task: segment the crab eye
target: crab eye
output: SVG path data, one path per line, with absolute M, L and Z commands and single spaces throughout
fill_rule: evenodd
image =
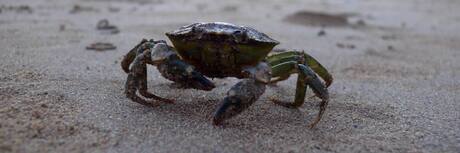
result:
M 191 32 L 196 32 L 196 30 L 197 32 L 196 27 L 192 26 L 194 27 L 191 27 Z
M 242 31 L 238 30 L 236 31 L 232 34 L 237 35 L 242 34 Z
M 245 43 L 247 42 L 247 38 L 248 38 L 246 33 L 247 32 L 238 30 L 234 32 L 233 31 L 233 36 L 234 38 L 237 43 Z

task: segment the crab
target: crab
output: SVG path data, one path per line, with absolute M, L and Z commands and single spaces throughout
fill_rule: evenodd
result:
M 165 40 L 144 39 L 125 55 L 121 63 L 122 69 L 128 74 L 125 86 L 125 95 L 134 102 L 149 106 L 158 106 L 157 101 L 173 104 L 173 100 L 167 99 L 148 92 L 147 85 L 147 64 L 155 66 L 163 77 L 174 82 L 182 87 L 208 91 L 216 87 L 208 78 L 216 78 L 235 77 L 241 80 L 228 91 L 212 118 L 212 123 L 219 126 L 226 120 L 239 114 L 251 106 L 264 92 L 267 85 L 288 79 L 291 74 L 298 73 L 294 102 L 286 102 L 270 99 L 276 104 L 290 108 L 298 108 L 303 104 L 306 94 L 307 86 L 311 88 L 316 96 L 321 99 L 320 107 L 318 115 L 309 125 L 311 129 L 319 122 L 325 112 L 329 99 L 328 88 L 334 80 L 327 70 L 313 57 L 302 51 L 287 51 L 276 54 L 269 54 L 279 42 L 256 30 L 249 27 L 220 22 L 213 22 L 209 23 L 196 23 L 185 26 L 166 34 L 174 46 L 168 45 Z

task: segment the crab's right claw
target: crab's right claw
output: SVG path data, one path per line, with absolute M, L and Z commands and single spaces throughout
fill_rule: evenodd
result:
M 256 81 L 252 79 L 243 79 L 243 80 L 234 85 L 227 93 L 227 97 L 223 101 L 215 113 L 212 120 L 214 125 L 220 125 L 223 121 L 231 118 L 236 116 L 245 110 L 246 110 L 264 93 L 265 89 L 265 84 Z
M 220 125 L 223 121 L 236 115 L 240 113 L 244 110 L 244 107 L 241 107 L 241 100 L 238 98 L 232 98 L 226 97 L 215 113 L 212 121 L 215 126 Z

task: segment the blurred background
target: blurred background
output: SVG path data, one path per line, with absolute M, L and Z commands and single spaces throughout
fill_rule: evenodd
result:
M 453 152 L 460 152 L 460 95 L 460 65 L 459 61 L 460 53 L 460 1 L 453 0 L 263 0 L 73 0 L 1 0 L 0 8 L 0 152 L 239 152 Z M 211 92 L 179 89 L 171 85 L 170 81 L 162 78 L 154 67 L 149 67 L 149 90 L 163 97 L 177 100 L 175 104 L 149 108 L 132 102 L 124 96 L 123 92 L 126 75 L 120 68 L 120 59 L 142 39 L 166 40 L 164 33 L 195 22 L 216 22 L 226 22 L 252 27 L 281 42 L 275 49 L 290 49 L 303 50 L 319 60 L 332 74 L 335 81 L 329 89 L 331 100 L 326 114 L 315 129 L 308 129 L 307 125 L 317 114 L 319 98 L 307 98 L 305 103 L 300 109 L 288 109 L 273 104 L 269 99 L 273 97 L 288 101 L 294 98 L 296 75 L 276 86 L 268 87 L 266 92 L 250 109 L 226 123 L 223 128 L 211 126 L 210 117 L 229 88 L 239 80 L 234 78 L 212 79 L 218 87 Z M 314 94 L 309 91 L 307 97 Z

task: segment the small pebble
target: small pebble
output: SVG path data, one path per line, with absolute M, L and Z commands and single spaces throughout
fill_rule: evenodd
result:
M 387 49 L 391 51 L 394 51 L 396 49 L 392 46 L 390 45 L 386 47 L 388 48 Z
M 85 48 L 88 50 L 92 50 L 101 51 L 112 50 L 116 49 L 116 45 L 115 47 L 114 45 L 110 43 L 106 43 L 99 42 L 91 44 Z
M 325 36 L 326 35 L 326 31 L 325 33 L 324 29 L 321 29 L 317 34 L 317 36 L 321 37 L 319 36 Z
M 59 31 L 64 31 L 66 28 L 67 27 L 63 24 L 62 23 L 59 27 Z
M 348 44 L 338 43 L 335 45 L 339 48 L 340 48 L 355 49 L 356 47 L 356 46 L 352 44 Z
M 112 34 L 116 34 L 119 33 L 119 29 L 115 25 L 111 25 L 107 19 L 104 19 L 100 20 L 97 24 L 96 29 L 104 33 Z

